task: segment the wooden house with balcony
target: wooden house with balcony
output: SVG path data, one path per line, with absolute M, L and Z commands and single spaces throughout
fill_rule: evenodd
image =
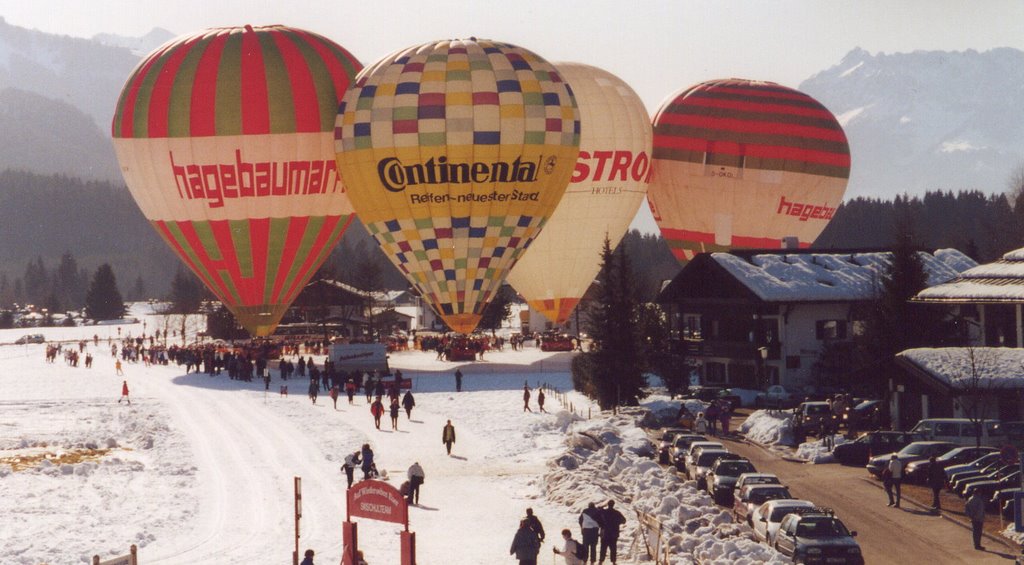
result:
M 890 250 L 824 251 L 808 249 L 778 250 L 738 250 L 727 253 L 703 253 L 691 260 L 661 292 L 659 299 L 670 319 L 674 351 L 682 354 L 701 384 L 755 389 L 778 383 L 793 391 L 819 382 L 819 360 L 827 347 L 843 347 L 863 328 L 863 307 L 880 295 L 881 279 L 893 259 Z M 921 253 L 930 286 L 948 281 L 977 263 L 957 250 L 949 249 Z

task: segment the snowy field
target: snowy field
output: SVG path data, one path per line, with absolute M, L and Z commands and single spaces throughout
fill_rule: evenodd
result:
M 431 353 L 409 352 L 392 354 L 391 365 L 413 379 L 417 405 L 409 421 L 403 411 L 396 433 L 385 416 L 381 431 L 375 429 L 364 397 L 357 395 L 353 406 L 342 395 L 336 411 L 325 393 L 312 405 L 300 380 L 290 380 L 292 395 L 280 397 L 276 373 L 268 395 L 259 384 L 183 372 L 181 367 L 124 363 L 125 377 L 116 376 L 107 338 L 143 334 L 143 321 L 152 329 L 164 323 L 140 303 L 131 312 L 139 324 L 0 330 L 0 561 L 3 565 L 82 564 L 126 553 L 130 544 L 139 545 L 140 564 L 288 564 L 294 544 L 293 477 L 302 477 L 303 508 L 301 550 L 315 549 L 317 563 L 338 563 L 342 551 L 341 524 L 345 517 L 345 482 L 339 468 L 345 455 L 368 442 L 396 487 L 416 460 L 427 473 L 419 505 L 410 510 L 410 529 L 417 533 L 417 559 L 421 564 L 469 565 L 514 562 L 507 552 L 519 520 L 531 506 L 549 533 L 539 558 L 546 563 L 561 528 L 570 527 L 578 539 L 577 515 L 589 503 L 614 499 L 628 520 L 619 543 L 620 562 L 644 562 L 636 535 L 636 508 L 661 517 L 674 563 L 774 563 L 779 556 L 752 541 L 709 498 L 649 459 L 650 444 L 637 424 L 642 410 L 603 416 L 578 394 L 568 395 L 580 417 L 565 412 L 552 394 L 545 413 L 525 412 L 521 401 L 523 381 L 570 390 L 569 353 L 546 353 L 533 349 L 487 353 L 486 361 L 460 364 L 437 361 Z M 13 341 L 26 333 L 43 333 L 49 341 L 90 339 L 87 349 L 96 357 L 92 369 L 44 362 L 45 345 L 13 345 Z M 360 547 L 373 565 L 398 564 L 398 525 L 360 519 Z M 447 418 L 456 426 L 458 440 L 449 458 L 439 438 Z M 118 404 L 122 379 L 130 386 L 132 405 Z M 455 393 L 453 372 L 459 366 L 465 374 L 463 392 Z

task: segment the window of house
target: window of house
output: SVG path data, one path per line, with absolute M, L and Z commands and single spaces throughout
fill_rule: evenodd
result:
M 683 335 L 687 338 L 699 339 L 701 336 L 701 327 L 700 329 L 701 317 L 699 314 L 685 314 L 683 320 Z
M 816 322 L 816 336 L 818 340 L 845 339 L 847 336 L 847 323 L 843 320 L 820 320 Z
M 705 372 L 707 383 L 724 383 L 726 377 L 725 370 L 725 366 L 723 363 L 713 362 L 708 362 L 705 366 Z

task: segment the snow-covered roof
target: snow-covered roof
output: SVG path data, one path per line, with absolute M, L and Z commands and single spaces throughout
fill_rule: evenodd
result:
M 892 252 L 879 251 L 859 253 L 768 253 L 748 255 L 728 253 L 713 253 L 712 258 L 742 284 L 763 300 L 769 302 L 818 302 L 868 300 L 874 298 L 880 290 L 881 277 L 892 262 Z M 963 270 L 978 264 L 956 249 L 942 249 L 934 253 L 918 252 L 928 276 L 927 285 L 933 285 L 953 279 Z
M 1009 389 L 1024 388 L 1024 349 L 999 347 L 950 347 L 948 348 L 921 348 L 906 350 L 898 354 L 897 358 L 910 363 L 940 383 L 952 389 L 963 389 L 975 386 L 984 389 Z
M 999 261 L 974 267 L 966 270 L 953 280 L 924 290 L 914 298 L 918 301 L 953 302 L 962 303 L 989 302 L 1024 302 L 1024 248 L 1005 253 Z

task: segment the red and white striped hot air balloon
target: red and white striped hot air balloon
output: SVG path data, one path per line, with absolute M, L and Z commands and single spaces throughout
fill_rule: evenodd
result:
M 124 178 L 142 212 L 166 242 L 253 335 L 269 335 L 316 269 L 322 264 L 354 216 L 335 164 L 333 130 L 337 108 L 347 87 L 361 67 L 354 57 L 339 45 L 317 34 L 284 26 L 244 27 L 209 29 L 172 40 L 146 57 L 131 74 L 121 92 L 112 124 L 112 137 Z
M 669 97 L 654 117 L 653 172 L 647 198 L 656 221 L 675 256 L 683 262 L 700 252 L 744 248 L 781 248 L 786 237 L 794 236 L 802 247 L 809 247 L 831 219 L 845 192 L 851 164 L 848 142 L 840 124 L 828 109 L 805 93 L 770 82 L 730 79 L 704 82 Z

